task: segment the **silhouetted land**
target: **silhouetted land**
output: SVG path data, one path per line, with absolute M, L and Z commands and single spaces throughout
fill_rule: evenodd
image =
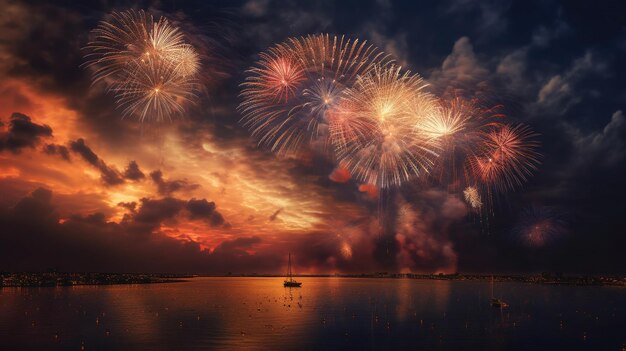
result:
M 22 272 L 18 273 L 0 273 L 0 287 L 39 287 L 62 286 L 91 285 L 135 284 L 147 284 L 173 282 L 182 282 L 186 278 L 192 277 L 188 275 L 158 274 L 136 274 L 114 273 L 70 273 L 48 272 L 43 273 L 37 272 Z
M 551 273 L 545 272 L 538 274 L 529 274 L 525 275 L 519 274 L 468 274 L 464 273 L 446 274 L 425 274 L 376 272 L 374 273 L 352 274 L 316 275 L 293 275 L 304 277 L 335 277 L 358 278 L 408 279 L 436 280 L 483 281 L 492 279 L 496 282 L 517 282 L 541 284 L 580 285 L 596 285 L 619 286 L 626 286 L 626 277 L 618 276 L 609 276 L 573 275 L 567 276 L 560 273 Z M 247 274 L 234 274 L 230 273 L 226 276 L 265 277 L 277 276 L 278 275 Z
M 170 274 L 105 273 L 93 273 L 21 272 L 19 273 L 0 273 L 0 287 L 36 287 L 92 285 L 139 284 L 150 284 L 159 283 L 182 282 L 186 279 L 195 277 L 198 275 Z M 489 281 L 493 278 L 494 282 L 517 282 L 539 284 L 593 286 L 626 286 L 626 277 L 614 276 L 568 276 L 558 273 L 545 273 L 531 275 L 477 274 L 403 274 L 382 272 L 354 274 L 339 274 L 327 275 L 323 274 L 311 275 L 296 275 L 302 277 L 333 277 L 356 278 L 403 279 L 474 281 Z M 237 274 L 229 273 L 225 275 L 211 275 L 213 276 L 236 277 L 282 277 L 282 275 L 264 274 Z

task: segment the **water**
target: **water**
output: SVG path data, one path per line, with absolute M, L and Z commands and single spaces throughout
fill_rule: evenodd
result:
M 450 350 L 621 350 L 626 340 L 626 289 L 617 287 L 546 286 L 517 283 L 497 283 L 495 294 L 510 303 L 509 309 L 501 310 L 489 306 L 490 282 L 438 281 L 397 279 L 303 278 L 303 288 L 284 289 L 281 278 L 195 278 L 188 282 L 145 285 L 91 286 L 48 288 L 0 288 L 0 348 L 8 350 L 218 350 L 318 350 L 341 349 L 378 350 L 389 349 Z

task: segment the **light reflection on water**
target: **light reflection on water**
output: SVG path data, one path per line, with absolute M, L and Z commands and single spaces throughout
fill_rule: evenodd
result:
M 334 349 L 495 349 L 508 350 L 569 348 L 594 350 L 603 349 L 619 350 L 626 341 L 625 325 L 626 292 L 623 288 L 548 286 L 514 283 L 496 284 L 496 293 L 512 306 L 504 311 L 489 306 L 491 288 L 488 282 L 434 281 L 399 279 L 303 278 L 303 288 L 283 289 L 282 278 L 197 278 L 185 283 L 122 286 L 90 286 L 55 288 L 0 288 L 0 345 L 9 349 L 79 350 L 83 345 L 86 350 L 160 350 L 241 349 L 245 350 Z

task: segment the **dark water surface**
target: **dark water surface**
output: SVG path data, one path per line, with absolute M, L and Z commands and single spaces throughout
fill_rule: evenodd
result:
M 505 311 L 489 306 L 490 282 L 438 281 L 394 279 L 303 278 L 303 288 L 284 289 L 281 278 L 195 278 L 188 282 L 145 285 L 91 286 L 48 288 L 0 288 L 0 350 L 13 350 L 133 350 L 322 350 L 345 349 L 372 350 L 395 349 L 430 350 L 619 350 L 626 341 L 626 289 L 617 287 L 548 286 L 516 283 L 496 283 L 496 293 L 511 305 Z

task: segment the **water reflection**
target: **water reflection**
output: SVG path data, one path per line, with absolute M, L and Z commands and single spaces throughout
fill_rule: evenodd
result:
M 623 289 L 590 287 L 552 287 L 524 284 L 500 284 L 497 292 L 512 305 L 507 309 L 494 309 L 489 305 L 490 283 L 378 279 L 304 278 L 302 288 L 283 288 L 281 278 L 198 278 L 189 282 L 151 285 L 49 288 L 0 288 L 0 340 L 11 348 L 56 350 L 69 349 L 145 349 L 149 350 L 192 349 L 360 349 L 412 348 L 431 349 L 535 349 L 566 346 L 576 349 L 618 349 L 624 341 L 621 331 L 626 320 L 621 310 L 626 304 Z

